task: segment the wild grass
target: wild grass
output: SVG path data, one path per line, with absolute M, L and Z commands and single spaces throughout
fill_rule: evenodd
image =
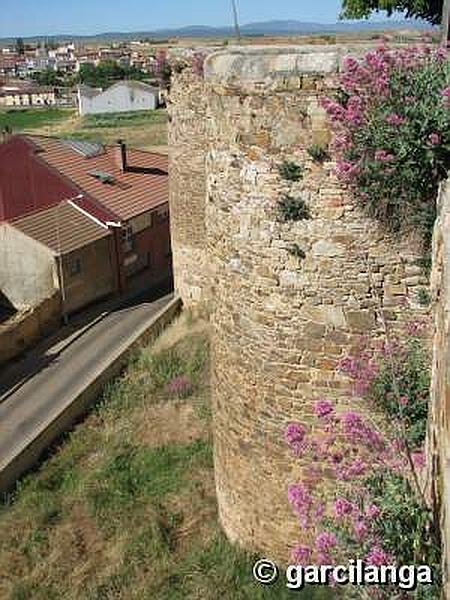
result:
M 18 132 L 25 130 L 31 130 L 42 127 L 49 126 L 65 121 L 74 115 L 74 110 L 68 109 L 50 108 L 48 109 L 14 109 L 0 110 L 0 130 L 4 130 L 6 127 L 10 127 L 13 131 Z
M 115 143 L 119 139 L 123 139 L 132 147 L 149 150 L 166 152 L 167 142 L 167 114 L 165 110 L 145 111 L 122 113 L 114 113 L 79 117 L 75 109 L 66 109 L 51 108 L 47 109 L 29 109 L 0 111 L 0 131 L 9 125 L 15 133 L 25 133 L 97 141 L 107 144 Z
M 218 524 L 213 468 L 209 402 L 209 361 L 207 324 L 184 315 L 150 347 L 142 347 L 121 378 L 106 388 L 98 405 L 79 426 L 64 439 L 37 471 L 24 478 L 13 495 L 0 508 L 0 598 L 7 600 L 115 600 L 251 600 L 282 599 L 291 597 L 282 582 L 272 588 L 262 588 L 252 581 L 253 557 L 234 547 L 225 539 Z M 189 375 L 194 385 L 194 394 L 188 399 L 172 398 L 164 386 L 170 378 L 181 373 Z M 299 597 L 314 600 L 330 597 L 326 591 L 307 590 Z

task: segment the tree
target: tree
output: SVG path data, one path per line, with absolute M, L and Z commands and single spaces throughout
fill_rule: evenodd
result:
M 372 12 L 385 10 L 389 16 L 396 11 L 406 12 L 407 17 L 422 18 L 436 25 L 442 23 L 444 0 L 343 0 L 341 18 L 368 18 Z

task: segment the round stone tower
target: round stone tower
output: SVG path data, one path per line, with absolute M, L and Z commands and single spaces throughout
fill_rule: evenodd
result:
M 191 308 L 205 302 L 208 296 L 208 261 L 206 255 L 205 204 L 206 198 L 206 179 L 205 168 L 206 146 L 206 96 L 203 78 L 194 74 L 188 69 L 174 76 L 168 101 L 169 123 L 169 196 L 171 227 L 171 235 L 175 288 L 181 297 L 185 306 Z
M 358 402 L 348 398 L 347 385 L 337 370 L 337 362 L 350 350 L 361 334 L 375 335 L 380 332 L 374 291 L 381 300 L 386 320 L 402 319 L 419 274 L 414 247 L 406 240 L 391 239 L 371 220 L 363 216 L 334 178 L 332 161 L 314 162 L 308 151 L 313 144 L 325 145 L 330 140 L 325 116 L 318 99 L 329 92 L 341 58 L 333 47 L 307 47 L 238 48 L 213 54 L 206 61 L 206 81 L 208 88 L 208 136 L 206 224 L 208 254 L 214 291 L 211 302 L 212 338 L 212 382 L 216 481 L 221 524 L 230 539 L 286 562 L 290 545 L 302 540 L 302 533 L 287 501 L 287 484 L 298 480 L 305 466 L 292 458 L 282 438 L 286 424 L 293 420 L 308 421 L 315 401 L 326 396 L 344 404 Z M 309 209 L 311 218 L 294 222 L 280 219 L 278 202 L 285 194 L 302 199 Z M 300 165 L 304 175 L 296 182 L 281 178 L 279 168 L 286 160 Z

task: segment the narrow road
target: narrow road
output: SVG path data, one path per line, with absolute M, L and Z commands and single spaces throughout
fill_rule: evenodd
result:
M 11 388 L 7 373 L 0 378 L 0 409 L 0 471 L 35 438 L 38 432 L 42 430 L 74 401 L 89 383 L 105 369 L 123 349 L 129 346 L 135 337 L 137 332 L 150 323 L 155 315 L 171 302 L 173 296 L 169 295 L 154 301 L 142 299 L 131 305 L 118 308 L 96 320 L 85 331 L 65 340 L 60 340 L 50 347 L 41 346 L 32 351 L 14 370 L 15 376 L 22 371 L 23 378 Z

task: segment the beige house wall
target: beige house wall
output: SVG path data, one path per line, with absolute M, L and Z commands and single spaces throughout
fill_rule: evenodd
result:
M 49 297 L 53 296 L 58 287 L 58 281 L 53 253 L 47 248 L 8 224 L 0 224 L 0 288 L 4 294 L 15 308 L 22 309 L 36 306 Z

